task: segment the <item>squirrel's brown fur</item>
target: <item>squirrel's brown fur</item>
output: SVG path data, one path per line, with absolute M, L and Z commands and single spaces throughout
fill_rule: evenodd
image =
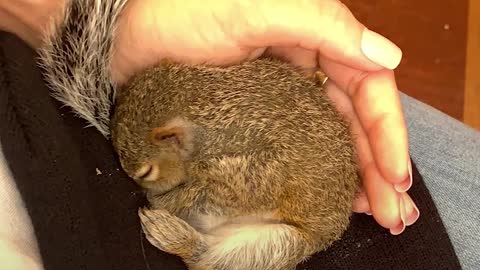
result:
M 359 182 L 353 143 L 346 123 L 335 110 L 322 89 L 287 65 L 277 61 L 263 59 L 226 68 L 184 65 L 165 62 L 136 76 L 125 88 L 119 89 L 112 82 L 109 70 L 118 19 L 127 0 L 72 0 L 67 3 L 62 23 L 45 35 L 45 44 L 40 50 L 39 64 L 43 67 L 45 78 L 52 89 L 52 95 L 97 129 L 106 137 L 110 135 L 124 170 L 146 189 L 151 207 L 138 210 L 144 231 L 150 242 L 161 250 L 180 256 L 191 269 L 240 270 L 278 270 L 291 269 L 314 253 L 323 250 L 342 235 L 349 223 L 354 193 Z
M 354 146 L 347 124 L 335 109 L 322 89 L 312 81 L 307 79 L 289 65 L 270 59 L 261 59 L 230 67 L 222 68 L 176 64 L 165 61 L 156 67 L 139 74 L 124 88 L 119 90 L 111 126 L 112 141 L 125 171 L 148 191 L 151 207 L 138 210 L 143 228 L 150 242 L 163 251 L 180 256 L 190 269 L 275 270 L 291 269 L 314 253 L 324 250 L 342 235 L 349 223 L 354 195 L 359 182 Z

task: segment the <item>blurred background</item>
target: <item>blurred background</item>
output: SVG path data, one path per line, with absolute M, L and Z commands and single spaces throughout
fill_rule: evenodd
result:
M 400 90 L 473 127 L 480 131 L 480 0 L 384 0 L 380 1 L 364 0 L 342 0 L 360 21 L 373 30 L 380 33 L 396 43 L 403 50 L 403 60 L 396 72 L 397 83 Z

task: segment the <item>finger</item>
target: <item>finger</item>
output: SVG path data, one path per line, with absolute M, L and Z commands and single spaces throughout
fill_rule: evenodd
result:
M 281 47 L 275 46 L 277 47 L 270 47 L 267 51 L 268 54 L 288 62 L 295 66 L 300 68 L 308 72 L 315 72 L 318 68 L 318 61 L 317 57 L 318 53 L 317 51 L 309 50 L 299 47 Z
M 355 198 L 353 204 L 353 211 L 357 213 L 366 213 L 371 214 L 370 207 L 367 196 L 363 189 L 361 189 L 356 193 Z
M 331 99 L 340 113 L 350 122 L 351 132 L 355 139 L 359 167 L 362 175 L 363 187 L 367 196 L 371 212 L 378 223 L 385 228 L 391 228 L 395 227 L 401 222 L 399 210 L 399 199 L 396 191 L 391 184 L 384 179 L 380 174 L 373 159 L 368 140 L 356 115 L 349 97 L 332 82 L 328 80 L 325 86 L 328 95 Z
M 410 161 L 408 149 L 408 137 L 398 92 L 395 82 L 393 72 L 389 70 L 385 70 L 371 73 L 367 73 L 353 69 L 326 59 L 321 58 L 319 61 L 322 69 L 329 77 L 329 79 L 335 82 L 350 98 L 362 129 L 365 131 L 368 141 L 376 166 L 383 178 L 392 183 L 395 183 L 398 191 L 403 192 L 409 189 L 411 185 L 411 177 L 409 171 L 409 165 Z
M 245 18 L 245 28 L 239 27 L 238 23 L 232 26 L 235 37 L 245 46 L 258 47 L 280 46 L 285 47 L 299 47 L 320 52 L 322 56 L 345 65 L 364 70 L 377 70 L 382 67 L 393 69 L 399 65 L 402 55 L 401 50 L 389 40 L 374 32 L 365 28 L 354 16 L 344 4 L 337 0 L 292 1 L 264 0 L 262 1 L 251 1 L 249 5 L 244 5 L 242 10 Z
M 405 224 L 401 218 L 400 213 L 400 199 L 398 194 L 391 184 L 385 181 L 378 172 L 378 171 L 375 167 L 373 162 L 367 164 L 364 170 L 364 181 L 363 181 L 367 196 L 371 206 L 371 211 L 377 223 L 386 228 L 389 228 L 392 234 L 398 234 L 405 229 Z
M 369 148 L 366 138 L 362 136 L 361 128 L 356 117 L 350 102 L 347 96 L 339 90 L 336 86 L 332 86 L 331 83 L 327 83 L 326 86 L 328 95 L 333 101 L 339 111 L 347 118 L 350 123 L 351 131 L 356 143 L 357 161 L 361 172 L 362 180 L 365 181 L 364 174 L 363 172 L 365 167 L 371 160 L 371 154 L 368 148 Z M 368 198 L 362 186 L 357 193 L 353 204 L 355 212 L 362 212 L 371 211 L 370 203 L 368 202 Z
M 401 212 L 402 220 L 404 220 L 406 226 L 410 226 L 415 223 L 418 219 L 420 215 L 419 209 L 418 208 L 413 201 L 410 196 L 406 193 L 401 193 L 400 195 L 401 199 L 401 203 L 402 205 L 401 209 L 404 209 L 404 213 Z

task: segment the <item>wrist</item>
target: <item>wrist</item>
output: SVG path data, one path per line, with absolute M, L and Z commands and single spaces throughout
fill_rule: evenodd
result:
M 113 47 L 111 58 L 110 67 L 112 81 L 117 85 L 120 86 L 128 82 L 135 73 L 139 72 L 148 66 L 148 63 L 154 59 L 155 53 L 145 53 L 150 51 L 149 43 L 156 37 L 151 36 L 149 26 L 154 22 L 150 16 L 143 12 L 149 7 L 158 6 L 160 1 L 134 0 L 128 0 L 119 15 L 116 22 L 116 30 L 112 37 Z M 138 37 L 148 36 L 148 41 Z M 161 16 L 160 14 L 155 12 L 155 14 Z
M 116 28 L 116 32 L 112 39 L 113 45 L 112 43 L 113 48 L 111 57 L 110 68 L 111 78 L 114 83 L 118 85 L 122 85 L 128 78 L 128 72 L 127 72 L 129 65 L 131 68 L 132 64 L 126 60 L 130 54 L 134 51 L 132 48 L 127 48 L 133 46 L 133 41 L 129 38 L 130 24 L 130 16 L 132 7 L 134 0 L 129 0 L 123 8 L 121 13 L 118 18 Z
M 0 21 L 0 29 L 14 34 L 25 41 L 31 46 L 35 48 L 41 46 L 43 37 L 46 30 L 50 28 L 52 24 L 57 23 L 61 17 L 67 0 L 9 0 L 5 1 L 0 1 L 0 14 L 2 15 Z

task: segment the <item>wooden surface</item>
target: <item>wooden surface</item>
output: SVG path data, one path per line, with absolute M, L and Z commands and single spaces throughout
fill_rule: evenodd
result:
M 368 27 L 387 37 L 400 46 L 403 52 L 403 59 L 396 73 L 398 86 L 400 90 L 442 111 L 459 120 L 463 120 L 464 92 L 468 4 L 468 0 L 422 0 L 418 1 L 410 0 L 392 0 L 386 1 L 358 0 L 343 0 L 357 18 Z
M 469 125 L 479 130 L 480 130 L 480 0 L 470 0 L 469 15 L 467 47 L 466 79 L 465 84 L 464 113 L 464 122 Z

